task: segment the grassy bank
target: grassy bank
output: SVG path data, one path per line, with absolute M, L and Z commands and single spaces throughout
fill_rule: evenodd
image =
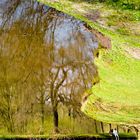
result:
M 83 105 L 82 110 L 89 116 L 98 120 L 106 122 L 126 124 L 132 125 L 133 124 L 138 125 L 140 122 L 140 93 L 139 95 L 140 87 L 140 40 L 140 10 L 133 10 L 127 9 L 125 10 L 114 7 L 105 3 L 89 3 L 85 1 L 65 0 L 54 0 L 56 1 L 48 0 L 38 0 L 61 11 L 73 16 L 78 19 L 84 21 L 93 28 L 98 30 L 111 39 L 112 43 L 112 50 L 106 50 L 100 51 L 100 57 L 95 61 L 99 69 L 100 79 L 100 84 L 93 87 L 93 93 L 90 97 L 88 101 Z M 93 17 L 98 11 L 99 15 L 95 21 L 92 17 Z

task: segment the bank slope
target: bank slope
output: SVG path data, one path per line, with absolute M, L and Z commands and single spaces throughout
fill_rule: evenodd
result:
M 110 37 L 112 44 L 112 50 L 100 50 L 100 57 L 95 61 L 99 69 L 100 79 L 100 83 L 92 88 L 93 94 L 89 98 L 83 105 L 82 110 L 89 116 L 96 119 L 104 122 L 125 124 L 139 126 L 140 122 L 140 61 L 140 11 L 129 10 L 117 9 L 112 6 L 108 5 L 105 3 L 89 3 L 85 1 L 65 0 L 37 0 L 47 5 L 55 8 L 58 10 L 68 14 L 87 23 L 91 27 L 101 32 L 106 36 Z M 98 17 L 93 18 L 95 14 Z M 99 13 L 99 16 L 96 14 Z

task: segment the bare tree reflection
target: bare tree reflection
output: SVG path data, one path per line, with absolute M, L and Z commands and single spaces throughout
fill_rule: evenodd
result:
M 51 106 L 51 110 L 54 120 L 53 120 L 55 132 L 59 132 L 58 125 L 59 127 L 59 118 L 58 107 L 64 105 L 68 107 L 70 116 L 81 115 L 80 106 L 81 108 L 81 100 L 83 93 L 99 81 L 97 68 L 93 62 L 95 53 L 98 52 L 98 44 L 95 36 L 88 31 L 82 22 L 78 21 L 73 18 L 46 6 L 40 4 L 31 0 L 7 0 L 2 2 L 3 7 L 1 8 L 3 15 L 1 19 L 2 21 L 1 27 L 2 31 L 0 38 L 1 39 L 0 48 L 0 70 L 1 68 L 0 78 L 5 80 L 0 81 L 0 91 L 1 95 L 0 106 L 0 114 L 9 131 L 13 132 L 18 131 L 26 131 L 26 127 L 29 121 L 33 118 L 33 114 L 40 111 L 41 125 L 41 133 L 44 133 L 44 123 L 46 111 L 46 105 Z M 19 117 L 20 122 L 15 121 Z M 39 109 L 37 109 L 37 105 L 40 105 Z

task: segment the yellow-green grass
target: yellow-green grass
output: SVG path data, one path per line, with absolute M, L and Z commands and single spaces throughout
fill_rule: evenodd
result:
M 100 83 L 92 88 L 93 94 L 89 98 L 87 102 L 83 105 L 82 110 L 89 116 L 98 120 L 111 123 L 131 124 L 140 124 L 140 64 L 140 60 L 134 58 L 131 53 L 128 53 L 127 49 L 134 48 L 140 48 L 140 11 L 135 11 L 116 9 L 112 7 L 105 4 L 95 3 L 88 3 L 84 1 L 64 0 L 55 0 L 57 1 L 49 0 L 38 0 L 61 11 L 73 16 L 78 19 L 84 21 L 93 28 L 96 29 L 106 35 L 111 38 L 112 44 L 112 50 L 104 50 L 100 51 L 100 57 L 97 59 L 95 61 L 98 67 L 100 78 Z M 91 12 L 91 11 L 96 9 L 100 10 L 101 15 L 100 19 L 103 21 L 102 25 L 100 21 L 94 22 L 87 18 L 85 15 Z

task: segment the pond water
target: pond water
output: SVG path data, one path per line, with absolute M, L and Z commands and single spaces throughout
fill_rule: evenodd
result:
M 92 33 L 86 28 L 85 23 L 61 12 L 32 0 L 0 0 L 0 94 L 0 126 L 2 123 L 2 131 L 5 130 L 17 134 L 22 133 L 26 134 L 28 125 L 33 126 L 33 121 L 40 120 L 41 128 L 44 126 L 44 111 L 48 115 L 56 114 L 58 120 L 58 113 L 57 111 L 58 103 L 62 103 L 67 107 L 69 111 L 73 110 L 78 114 L 80 111 L 82 93 L 91 88 L 95 84 L 99 82 L 98 71 L 93 59 L 98 55 L 98 42 L 94 34 Z M 39 130 L 40 127 L 35 124 L 36 130 L 35 134 L 40 134 Z M 71 138 L 73 139 L 95 139 L 90 137 L 79 138 Z M 82 126 L 81 124 L 80 128 L 83 127 L 84 131 L 87 126 Z M 67 114 L 71 114 L 76 115 L 72 112 L 67 112 Z M 91 129 L 87 131 L 93 132 L 91 123 Z M 66 113 L 65 109 L 63 113 Z M 39 106 L 43 104 L 43 106 Z
M 97 68 L 94 63 L 94 59 L 98 54 L 98 42 L 94 34 L 93 34 L 86 28 L 85 23 L 47 6 L 41 4 L 32 0 L 1 0 L 0 3 L 0 77 L 3 80 L 0 84 L 1 99 L 0 104 L 6 103 L 6 106 L 2 106 L 0 111 L 3 111 L 6 115 L 0 115 L 2 122 L 6 122 L 3 128 L 11 132 L 26 132 L 26 128 L 32 121 L 35 115 L 43 121 L 41 123 L 43 127 L 44 119 L 43 114 L 48 107 L 53 108 L 52 111 L 54 113 L 55 123 L 57 126 L 58 113 L 57 111 L 58 103 L 62 103 L 76 112 L 80 112 L 82 93 L 83 93 L 95 84 L 99 82 L 99 78 Z
M 98 43 L 95 37 L 84 25 L 86 23 L 77 20 L 72 17 L 65 14 L 47 6 L 41 4 L 37 2 L 33 2 L 32 0 L 26 1 L 28 0 L 16 1 L 2 0 L 0 3 L 1 6 L 0 11 L 1 19 L 0 17 L 1 25 L 6 31 L 6 28 L 10 28 L 14 26 L 19 23 L 19 28 L 23 27 L 22 33 L 25 34 L 25 32 L 28 36 L 29 33 L 26 32 L 26 27 L 30 27 L 34 28 L 34 34 L 38 34 L 41 33 L 45 36 L 43 36 L 44 42 L 49 43 L 53 41 L 55 48 L 57 49 L 62 47 L 67 48 L 71 45 L 75 45 L 75 48 L 79 46 L 80 46 L 81 51 L 83 52 L 83 57 L 86 58 L 91 58 L 93 61 L 93 56 L 92 52 L 96 49 L 98 48 Z
M 68 73 L 70 81 L 78 77 L 79 70 L 80 66 L 82 69 L 82 76 L 85 73 L 89 73 L 90 76 L 85 75 L 84 79 L 86 82 L 88 78 L 90 82 L 90 77 L 94 78 L 95 75 L 98 83 L 98 74 L 96 66 L 94 64 L 94 58 L 98 53 L 98 42 L 94 34 L 93 34 L 85 27 L 85 23 L 65 14 L 54 9 L 31 0 L 27 1 L 28 0 L 14 0 L 16 1 L 2 0 L 1 5 L 0 11 L 1 15 L 0 23 L 1 27 L 1 40 L 3 40 L 3 44 L 13 44 L 13 46 L 17 45 L 22 46 L 19 44 L 24 44 L 31 49 L 29 46 L 34 45 L 38 42 L 38 46 L 46 45 L 47 50 L 49 53 L 45 56 L 49 55 L 53 61 L 49 62 L 51 66 L 58 67 L 62 66 L 62 65 L 67 67 L 69 65 L 71 70 Z M 92 83 L 87 82 L 86 86 L 91 87 L 96 81 Z M 76 68 L 75 71 L 72 71 L 72 67 L 74 67 L 77 66 L 77 70 Z M 60 77 L 62 77 L 62 72 L 60 72 Z M 52 71 L 56 72 L 55 67 Z M 84 67 L 89 66 L 87 69 Z M 3 38 L 5 38 L 5 42 L 4 42 Z M 8 42 L 6 39 L 8 37 Z M 25 44 L 28 42 L 30 44 Z M 80 82 L 84 84 L 83 82 L 82 81 Z M 81 66 L 83 63 L 83 67 Z M 70 77 L 74 77 L 73 79 Z M 8 54 L 8 48 L 7 51 Z

